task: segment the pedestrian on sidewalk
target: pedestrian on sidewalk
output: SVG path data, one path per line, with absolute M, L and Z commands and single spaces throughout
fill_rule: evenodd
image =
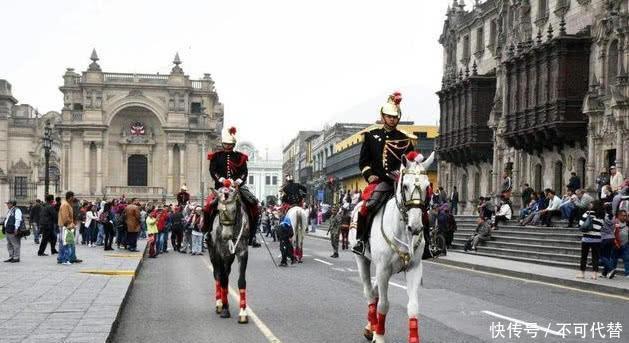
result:
M 141 229 L 139 237 L 143 239 L 147 238 L 146 229 L 147 231 L 146 225 L 146 221 L 147 215 L 146 206 L 142 206 L 140 213 L 140 217 Z
M 317 212 L 316 208 L 314 204 L 311 204 L 309 210 L 309 219 L 311 228 L 311 232 L 316 232 L 317 224 Z
M 30 208 L 29 215 L 29 221 L 32 228 L 33 233 L 34 237 L 34 243 L 39 245 L 41 236 L 41 230 L 39 225 L 41 209 L 42 209 L 42 203 L 40 199 L 36 199 L 35 204 Z
M 610 279 L 614 278 L 616 271 L 618 258 L 622 258 L 624 265 L 624 274 L 625 278 L 629 278 L 629 227 L 627 223 L 627 211 L 623 210 L 617 210 L 616 220 L 614 224 L 614 248 L 612 255 L 611 263 L 609 269 L 612 271 L 608 274 Z
M 192 243 L 192 249 L 191 255 L 202 255 L 203 235 L 202 231 L 203 223 L 202 219 L 203 215 L 201 207 L 197 206 L 195 209 L 191 222 L 192 232 L 191 231 Z
M 330 257 L 334 258 L 338 258 L 339 237 L 341 229 L 342 213 L 339 212 L 336 206 L 331 209 L 332 213 L 330 220 L 329 228 L 326 235 L 330 235 L 330 240 L 333 251 L 333 253 Z
M 175 207 L 174 211 L 171 216 L 171 244 L 174 251 L 179 251 L 181 247 L 183 237 L 184 225 L 185 225 L 182 211 L 182 207 L 178 205 Z
M 159 232 L 156 224 L 157 220 L 157 210 L 152 210 L 146 220 L 147 226 L 148 242 L 147 242 L 149 253 L 149 258 L 153 258 L 157 257 L 156 239 Z
M 599 259 L 600 263 L 603 267 L 601 277 L 606 278 L 611 270 L 612 261 L 612 257 L 614 249 L 614 228 L 616 221 L 615 219 L 607 216 L 604 220 L 604 224 L 601 230 L 601 234 L 600 255 Z
M 6 202 L 8 213 L 3 226 L 3 234 L 5 234 L 7 241 L 7 247 L 9 255 L 9 258 L 3 262 L 12 263 L 16 263 L 20 262 L 21 237 L 18 236 L 18 231 L 21 225 L 23 225 L 23 218 L 22 211 L 17 207 L 17 203 L 14 199 Z
M 55 224 L 58 220 L 56 211 L 54 207 L 54 197 L 51 193 L 45 196 L 45 202 L 40 211 L 39 217 L 39 221 L 38 225 L 42 235 L 40 245 L 38 251 L 38 256 L 48 256 L 45 252 L 46 246 L 50 243 L 51 250 L 51 254 L 56 253 L 53 237 L 55 236 Z
M 96 247 L 96 243 L 98 234 L 97 221 L 98 218 L 96 212 L 96 205 L 89 205 L 89 209 L 86 213 L 85 225 L 87 233 L 87 241 L 88 247 Z
M 58 263 L 66 265 L 73 263 L 80 263 L 83 261 L 76 258 L 76 253 L 74 249 L 66 243 L 66 238 L 75 238 L 68 235 L 68 231 L 74 230 L 77 226 L 75 219 L 77 218 L 74 214 L 73 204 L 75 204 L 75 199 L 73 191 L 68 191 L 65 195 L 65 200 L 61 203 L 58 216 L 59 240 L 60 248 L 58 258 Z
M 137 242 L 138 236 L 140 229 L 140 202 L 133 198 L 130 205 L 126 206 L 124 213 L 125 220 L 126 226 L 126 239 L 127 249 L 132 252 L 137 252 Z
M 99 216 L 99 220 L 103 227 L 104 235 L 103 243 L 105 251 L 109 251 L 114 250 L 112 246 L 115 233 L 114 226 L 114 218 L 112 210 L 112 203 L 109 202 L 105 203 L 101 213 Z
M 591 279 L 596 280 L 598 275 L 598 267 L 600 251 L 601 237 L 601 230 L 604 225 L 605 210 L 601 201 L 597 200 L 591 204 L 591 209 L 585 213 L 579 223 L 579 227 L 582 232 L 581 248 L 580 271 L 577 275 L 577 278 L 584 278 L 589 251 L 591 251 L 593 272 Z
M 280 244 L 281 260 L 280 267 L 287 267 L 287 258 L 291 258 L 291 264 L 293 264 L 297 261 L 293 253 L 294 249 L 291 240 L 294 235 L 294 231 L 290 222 L 289 216 L 285 216 L 282 222 L 280 223 L 277 234 Z
M 114 218 L 114 225 L 116 232 L 116 240 L 117 248 L 120 249 L 122 245 L 126 250 L 126 221 L 124 217 L 124 209 L 126 208 L 126 204 L 120 203 L 115 207 Z

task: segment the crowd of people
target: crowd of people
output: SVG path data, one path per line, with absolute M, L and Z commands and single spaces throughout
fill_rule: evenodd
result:
M 541 225 L 553 228 L 553 218 L 565 219 L 568 228 L 577 227 L 581 232 L 581 256 L 577 278 L 584 278 L 589 255 L 591 258 L 592 272 L 591 279 L 599 278 L 599 265 L 603 268 L 600 277 L 615 278 L 617 262 L 621 257 L 624 262 L 624 275 L 629 278 L 629 251 L 627 225 L 627 213 L 629 209 L 629 178 L 625 178 L 612 165 L 609 175 L 603 171 L 597 179 L 597 196 L 591 196 L 582 187 L 580 178 L 573 172 L 563 195 L 549 188 L 537 193 L 526 183 L 522 190 L 522 208 L 519 215 L 520 226 L 531 225 Z M 491 197 L 480 197 L 478 207 L 479 218 L 477 228 L 465 245 L 464 250 L 476 249 L 478 244 L 491 239 L 491 233 L 498 229 L 498 225 L 511 219 L 513 211 L 510 199 L 512 186 L 510 178 L 506 172 L 498 205 L 495 205 Z
M 81 201 L 70 191 L 66 193 L 64 199 L 47 194 L 44 202 L 38 199 L 28 208 L 28 222 L 20 209 L 13 200 L 6 202 L 8 212 L 3 223 L 3 232 L 7 238 L 7 247 L 9 251 L 9 258 L 5 262 L 16 263 L 20 262 L 20 250 L 22 242 L 27 237 L 20 237 L 17 231 L 20 226 L 28 226 L 32 234 L 34 243 L 39 245 L 37 256 L 50 256 L 45 252 L 50 245 L 50 255 L 57 255 L 57 263 L 65 265 L 83 262 L 76 255 L 76 244 L 92 248 L 102 247 L 104 251 L 121 250 L 137 252 L 137 239 L 148 239 L 149 257 L 153 258 L 170 250 L 193 255 L 200 255 L 204 252 L 203 236 L 204 238 L 202 206 L 190 201 L 184 186 L 177 196 L 178 204 L 169 204 L 152 202 L 142 204 L 136 198 L 128 199 L 124 196 L 113 200 Z M 260 246 L 253 238 L 251 245 Z

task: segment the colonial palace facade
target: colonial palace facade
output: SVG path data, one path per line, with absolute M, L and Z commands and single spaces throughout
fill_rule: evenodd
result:
M 223 106 L 220 102 L 211 77 L 207 73 L 201 80 L 191 80 L 182 70 L 179 55 L 175 57 L 171 72 L 167 74 L 143 74 L 102 72 L 95 50 L 88 69 L 80 74 L 69 67 L 63 76 L 63 84 L 60 88 L 63 98 L 63 107 L 60 113 L 52 111 L 44 115 L 23 113 L 26 105 L 17 105 L 7 81 L 0 84 L 0 193 L 3 199 L 16 198 L 23 206 L 28 201 L 43 197 L 44 166 L 42 140 L 44 125 L 52 125 L 53 141 L 50 160 L 51 192 L 59 194 L 71 189 L 82 199 L 110 198 L 123 195 L 149 200 L 172 200 L 184 183 L 194 198 L 208 193 L 209 179 L 206 152 L 213 149 L 219 141 L 223 122 Z
M 454 0 L 448 10 L 439 42 L 443 47 L 443 72 L 442 87 L 438 92 L 440 107 L 440 134 L 437 140 L 439 181 L 450 193 L 455 185 L 459 190 L 462 205 L 467 213 L 471 212 L 476 199 L 481 195 L 497 194 L 505 170 L 513 179 L 515 205 L 520 206 L 518 194 L 522 184 L 528 183 L 536 190 L 551 188 L 563 192 L 572 171 L 578 173 L 587 191 L 595 191 L 597 175 L 614 164 L 625 176 L 629 171 L 629 89 L 628 82 L 629 40 L 629 3 L 625 0 L 497 0 L 477 1 L 471 10 L 466 10 L 463 2 Z

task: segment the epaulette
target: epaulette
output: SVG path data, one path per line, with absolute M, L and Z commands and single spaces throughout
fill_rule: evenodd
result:
M 414 134 L 404 130 L 398 130 L 402 133 L 408 137 L 408 138 L 413 139 L 417 139 L 418 137 L 414 135 Z
M 382 128 L 380 127 L 375 126 L 377 127 L 373 127 L 369 129 L 364 130 L 362 133 L 364 135 L 370 133 L 374 133 L 372 132 L 380 129 Z

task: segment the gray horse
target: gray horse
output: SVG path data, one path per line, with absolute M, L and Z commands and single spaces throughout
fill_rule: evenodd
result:
M 239 275 L 238 284 L 240 299 L 239 323 L 248 323 L 248 318 L 246 307 L 246 281 L 245 276 L 248 258 L 249 225 L 245 207 L 242 201 L 238 190 L 232 187 L 223 187 L 217 191 L 213 189 L 213 194 L 217 202 L 217 208 L 218 214 L 214 216 L 210 215 L 206 208 L 205 214 L 211 231 L 207 236 L 207 243 L 215 281 L 216 303 L 216 312 L 222 318 L 231 318 L 228 301 L 229 289 L 229 277 L 234 260 L 238 257 L 239 267 Z

